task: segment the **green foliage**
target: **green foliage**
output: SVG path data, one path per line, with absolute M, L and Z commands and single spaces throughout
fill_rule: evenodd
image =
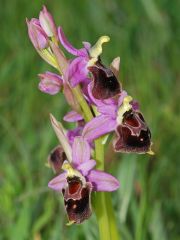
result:
M 37 1 L 15 0 L 10 2 L 1 0 L 0 17 L 1 26 L 0 47 L 0 111 L 0 135 L 1 139 L 0 152 L 0 239 L 17 240 L 35 239 L 70 240 L 94 240 L 98 238 L 95 216 L 80 226 L 65 227 L 66 218 L 60 196 L 47 188 L 48 181 L 53 177 L 53 173 L 45 165 L 48 153 L 58 142 L 50 125 L 49 112 L 52 112 L 59 120 L 68 109 L 62 95 L 52 97 L 41 93 L 37 88 L 38 83 L 37 74 L 46 70 L 53 70 L 42 61 L 33 48 L 28 38 L 25 18 L 37 17 L 43 3 L 45 4 L 54 15 L 57 24 L 62 25 L 67 36 L 75 46 L 81 47 L 81 42 L 85 40 L 94 43 L 100 35 L 105 34 L 111 36 L 111 41 L 104 49 L 103 59 L 108 65 L 116 55 L 121 57 L 121 73 L 120 78 L 124 86 L 134 98 L 140 101 L 142 110 L 151 129 L 156 155 L 152 157 L 147 156 L 118 154 L 114 157 L 114 162 L 109 162 L 112 158 L 112 154 L 107 154 L 107 169 L 114 172 L 121 181 L 121 188 L 118 193 L 113 193 L 113 200 L 119 226 L 124 240 L 153 240 L 166 239 L 177 240 L 180 234 L 179 227 L 180 205 L 178 199 L 178 159 L 179 142 L 177 137 L 180 132 L 180 127 L 178 122 L 179 104 L 178 100 L 179 88 L 177 81 L 179 77 L 179 50 L 179 32 L 178 28 L 179 18 L 178 1 L 168 1 L 140 0 L 134 1 L 120 0 L 64 1 Z

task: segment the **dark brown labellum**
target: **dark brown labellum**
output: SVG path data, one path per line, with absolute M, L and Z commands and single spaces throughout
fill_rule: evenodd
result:
M 91 195 L 92 187 L 91 183 L 86 183 L 85 187 L 83 185 L 80 179 L 80 178 L 75 176 L 75 177 L 67 179 L 68 185 L 69 186 L 65 189 L 63 191 L 64 200 L 65 206 L 69 220 L 69 221 L 73 221 L 74 223 L 79 224 L 90 217 L 92 212 L 91 209 Z
M 114 147 L 116 151 L 121 152 L 128 152 L 145 153 L 149 151 L 151 143 L 151 134 L 149 129 L 141 113 L 132 111 L 130 111 L 124 114 L 124 118 L 122 124 L 119 125 L 116 130 L 117 137 L 114 143 Z
M 117 79 L 113 73 L 110 68 L 105 67 L 99 60 L 96 64 L 88 68 L 91 73 L 92 73 L 93 77 L 93 85 L 92 92 L 93 96 L 97 99 L 107 99 L 115 96 L 120 93 L 121 89 L 119 81 Z
M 74 176 L 73 178 L 67 178 L 68 186 L 65 191 L 64 197 L 66 200 L 71 199 L 79 199 L 81 198 L 82 182 L 79 177 Z

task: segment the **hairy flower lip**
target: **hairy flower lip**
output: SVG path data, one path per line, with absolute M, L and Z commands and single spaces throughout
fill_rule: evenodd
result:
M 121 87 L 119 82 L 114 74 L 111 69 L 106 67 L 102 64 L 100 60 L 94 65 L 87 68 L 91 73 L 93 76 L 93 83 L 92 92 L 93 96 L 97 99 L 102 99 L 102 100 L 114 97 L 119 94 L 120 94 L 121 90 Z
M 151 136 L 149 128 L 148 127 L 146 131 L 144 130 L 142 130 L 139 135 L 140 136 L 132 135 L 130 132 L 129 128 L 118 126 L 117 131 L 116 129 L 117 136 L 113 143 L 114 148 L 116 152 L 131 153 L 140 153 L 138 154 L 148 153 L 150 149 L 151 144 L 150 137 Z M 128 129 L 128 133 L 127 131 Z
M 139 136 L 142 130 L 147 131 L 147 124 L 146 124 L 144 119 L 142 115 L 139 111 L 133 111 L 132 109 L 127 112 L 125 112 L 123 119 L 122 125 L 123 125 L 130 129 L 132 136 L 134 135 L 135 136 Z
M 151 134 L 149 129 L 142 115 L 139 111 L 135 111 L 131 110 L 125 113 L 123 118 L 123 122 L 119 125 L 117 127 L 115 131 L 116 131 L 116 138 L 113 143 L 115 151 L 124 152 L 129 153 L 127 152 L 145 153 L 149 151 L 151 144 Z
M 92 213 L 91 200 L 90 202 L 91 196 L 92 187 L 91 183 L 87 183 L 86 186 L 82 187 L 79 188 L 77 194 L 76 192 L 76 197 L 74 196 L 72 196 L 68 193 L 67 189 L 63 190 L 63 194 L 64 198 L 65 208 L 68 216 L 69 222 L 72 222 L 78 224 L 82 223 L 82 222 L 90 217 Z
M 70 199 L 75 200 L 80 200 L 81 198 L 81 191 L 83 187 L 84 189 L 84 185 L 80 178 L 76 176 L 70 178 L 68 177 L 67 176 L 67 181 L 68 187 L 62 190 L 64 198 L 66 201 Z

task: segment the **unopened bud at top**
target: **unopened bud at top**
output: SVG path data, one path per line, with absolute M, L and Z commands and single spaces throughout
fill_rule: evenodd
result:
M 28 34 L 31 41 L 34 46 L 37 50 L 42 50 L 48 47 L 48 38 L 46 34 L 42 28 L 38 19 L 34 18 L 33 18 L 29 21 L 27 18 L 26 20 L 28 28 Z
M 54 37 L 52 36 L 56 37 L 57 35 L 57 29 L 53 18 L 51 14 L 48 12 L 46 7 L 44 5 L 42 11 L 40 11 L 39 18 L 40 24 L 43 29 L 49 38 L 50 37 Z

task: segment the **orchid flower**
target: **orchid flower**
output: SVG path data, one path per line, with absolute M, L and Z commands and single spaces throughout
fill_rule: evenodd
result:
M 88 101 L 87 90 L 86 92 L 87 86 L 92 79 L 93 83 L 93 88 L 92 93 L 95 97 L 100 99 L 103 97 L 104 99 L 115 96 L 116 94 L 120 93 L 121 88 L 119 83 L 116 77 L 111 69 L 106 67 L 101 63 L 100 56 L 102 52 L 102 47 L 103 43 L 107 42 L 111 39 L 107 36 L 103 36 L 99 38 L 95 45 L 91 47 L 91 44 L 87 42 L 83 42 L 84 47 L 80 49 L 74 48 L 67 40 L 61 27 L 57 29 L 52 15 L 48 12 L 45 5 L 39 15 L 39 19 L 35 19 L 27 20 L 28 30 L 29 36 L 34 46 L 42 58 L 46 60 L 50 64 L 56 68 L 61 70 L 62 76 L 61 76 L 64 80 L 64 84 L 70 84 L 72 88 L 83 82 L 83 91 Z M 75 57 L 74 59 L 68 61 L 64 56 L 62 52 L 57 45 L 58 40 L 57 35 L 57 31 L 59 38 L 60 42 L 65 49 Z M 52 95 L 58 92 L 56 87 L 55 93 L 53 87 L 51 91 L 51 82 L 48 81 L 48 87 L 49 85 L 47 92 L 45 85 L 40 83 L 40 89 Z M 90 73 L 92 76 L 91 78 Z
M 85 138 L 90 142 L 96 139 L 105 134 L 115 131 L 117 136 L 114 142 L 114 147 L 115 151 L 126 152 L 146 153 L 147 152 L 151 154 L 153 153 L 151 150 L 151 134 L 149 129 L 141 113 L 137 109 L 137 105 L 133 104 L 132 97 L 127 95 L 126 91 L 122 91 L 118 98 L 110 98 L 103 101 L 94 98 L 91 92 L 91 85 L 89 85 L 89 94 L 93 102 L 97 108 L 98 116 L 94 118 L 89 122 L 86 125 L 83 130 L 82 135 Z
M 83 42 L 84 48 L 78 49 L 74 48 L 68 41 L 61 27 L 59 27 L 58 30 L 59 39 L 61 43 L 67 51 L 76 57 L 70 64 L 68 70 L 68 78 L 71 85 L 73 87 L 80 83 L 88 83 L 89 77 L 89 73 L 91 73 L 93 77 L 93 87 L 92 94 L 97 98 L 101 98 L 105 99 L 114 96 L 120 92 L 120 85 L 116 77 L 111 69 L 104 66 L 101 62 L 99 57 L 102 52 L 102 44 L 109 41 L 111 39 L 107 36 L 103 36 L 99 38 L 95 45 L 91 48 L 91 44 L 87 42 Z
M 61 150 L 57 147 L 51 154 L 51 163 L 57 167 L 53 169 L 60 169 L 56 166 L 59 164 L 64 172 L 57 176 L 49 182 L 48 186 L 54 190 L 60 192 L 62 191 L 66 210 L 70 223 L 76 223 L 78 224 L 90 217 L 92 211 L 91 208 L 91 191 L 105 191 L 109 192 L 117 190 L 119 187 L 119 183 L 117 179 L 111 175 L 102 171 L 92 169 L 96 166 L 96 161 L 90 158 L 91 152 L 90 146 L 86 140 L 81 137 L 75 137 L 72 147 L 71 156 L 72 161 L 65 160 L 65 155 L 63 155 Z M 57 128 L 57 121 L 54 117 L 50 117 L 53 119 L 52 123 L 56 133 L 61 142 L 64 141 L 64 136 L 58 134 L 64 130 Z

